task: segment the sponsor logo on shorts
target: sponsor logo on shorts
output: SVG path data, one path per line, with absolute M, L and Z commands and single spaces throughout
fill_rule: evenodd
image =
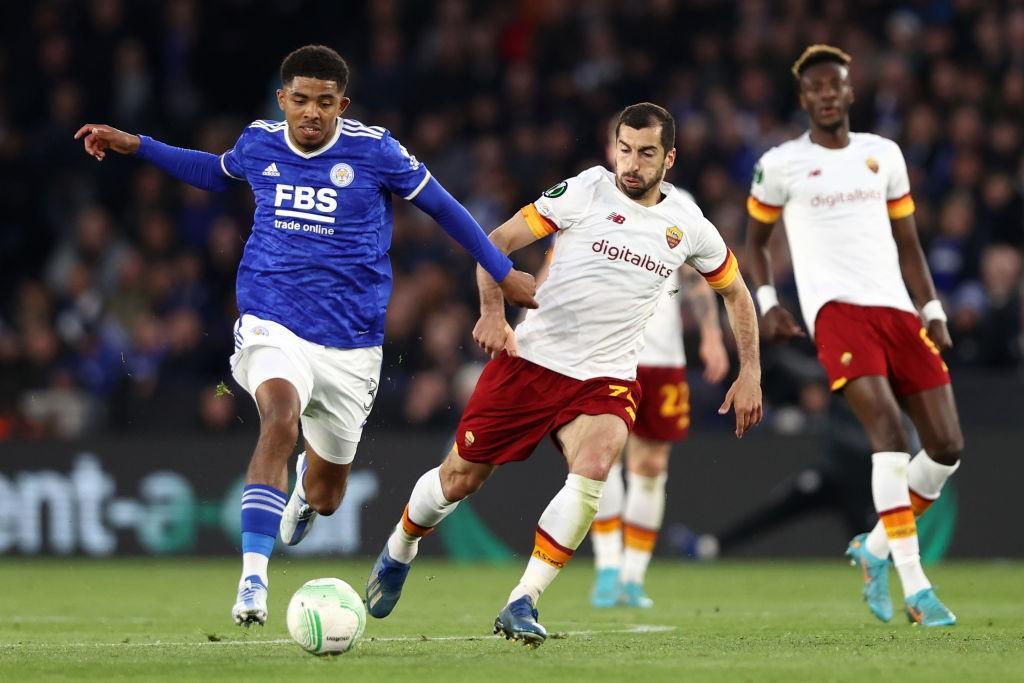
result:
M 255 326 L 250 330 L 253 335 L 259 336 L 269 336 L 269 331 L 266 327 L 262 326 Z
M 879 167 L 879 163 L 877 159 L 873 157 L 868 157 L 865 162 L 867 166 L 871 172 L 877 174 Z
M 673 249 L 680 243 L 683 235 L 682 231 L 676 226 L 671 226 L 666 229 L 666 235 L 665 235 L 668 246 Z
M 475 441 L 475 437 L 472 431 L 466 430 L 464 437 L 464 443 L 466 447 L 472 446 Z
M 841 365 L 848 366 L 851 364 L 853 356 L 851 352 L 847 351 L 842 354 L 840 358 Z

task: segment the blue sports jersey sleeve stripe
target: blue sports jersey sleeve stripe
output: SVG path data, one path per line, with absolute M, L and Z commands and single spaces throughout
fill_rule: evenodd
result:
M 136 156 L 155 165 L 173 176 L 198 188 L 210 191 L 224 191 L 230 185 L 224 170 L 221 166 L 221 159 L 216 155 L 200 151 L 171 146 L 158 141 L 148 136 L 143 135 Z
M 465 248 L 496 281 L 501 282 L 512 269 L 512 261 L 494 246 L 477 222 L 461 204 L 456 200 L 434 179 L 430 179 L 425 186 L 413 199 L 412 203 L 432 217 L 442 228 Z

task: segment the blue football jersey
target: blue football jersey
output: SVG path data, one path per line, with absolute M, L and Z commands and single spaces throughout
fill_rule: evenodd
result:
M 382 345 L 385 313 L 393 282 L 388 252 L 392 236 L 392 193 L 412 200 L 431 178 L 428 170 L 383 128 L 364 125 L 352 119 L 339 119 L 334 136 L 321 149 L 306 153 L 292 143 L 285 122 L 255 120 L 242 134 L 234 147 L 220 156 L 222 170 L 230 177 L 250 183 L 256 203 L 252 232 L 247 241 L 237 275 L 236 291 L 239 311 L 282 324 L 303 339 L 330 347 L 355 348 Z

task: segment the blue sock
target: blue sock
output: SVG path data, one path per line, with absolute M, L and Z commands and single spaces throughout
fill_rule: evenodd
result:
M 272 551 L 287 498 L 286 494 L 270 486 L 261 484 L 249 484 L 242 491 L 241 520 L 243 565 L 242 580 L 258 578 L 263 585 L 268 585 L 267 566 Z

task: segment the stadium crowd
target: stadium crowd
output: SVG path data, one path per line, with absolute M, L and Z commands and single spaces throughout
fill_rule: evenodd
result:
M 280 118 L 274 97 L 279 59 L 301 43 L 324 42 L 343 52 L 353 69 L 348 116 L 388 128 L 490 230 L 545 188 L 602 160 L 608 121 L 623 105 L 650 99 L 667 107 L 677 116 L 679 160 L 668 179 L 690 190 L 739 255 L 752 165 L 764 149 L 802 133 L 804 126 L 788 66 L 808 43 L 830 42 L 853 54 L 854 130 L 873 131 L 900 141 L 908 163 L 922 240 L 955 337 L 950 365 L 1021 369 L 1024 224 L 1024 3 L 964 0 L 892 2 L 651 0 L 475 2 L 378 0 L 368 3 L 231 0 L 211 4 L 190 0 L 42 0 L 5 4 L 0 59 L 0 164 L 4 186 L 0 230 L 0 438 L 74 437 L 95 431 L 201 425 L 214 430 L 236 428 L 248 405 L 216 388 L 230 377 L 235 270 L 249 229 L 253 204 L 246 184 L 218 196 L 189 188 L 145 164 L 117 157 L 97 165 L 71 137 L 82 122 L 103 122 L 177 145 L 221 153 L 253 118 Z M 472 384 L 483 358 L 469 337 L 477 310 L 472 260 L 421 212 L 397 200 L 392 255 L 395 283 L 387 324 L 382 390 L 371 422 L 391 426 L 442 426 L 457 419 L 457 394 Z M 796 304 L 787 251 L 779 248 L 775 261 L 780 292 Z M 820 388 L 796 399 L 813 411 L 825 411 Z M 518 258 L 521 268 L 536 269 L 543 256 L 541 247 Z

